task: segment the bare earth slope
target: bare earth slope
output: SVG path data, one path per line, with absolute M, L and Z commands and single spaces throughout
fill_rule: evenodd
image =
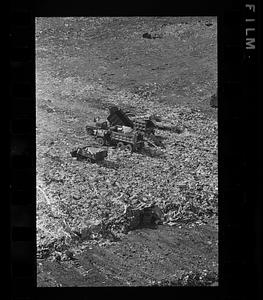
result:
M 38 186 L 37 211 L 38 286 L 165 285 L 201 284 L 208 285 L 217 281 L 217 120 L 216 110 L 209 106 L 209 98 L 217 89 L 217 67 L 216 18 L 137 18 L 36 18 L 37 163 L 37 182 Z M 93 120 L 94 116 L 106 116 L 106 106 L 115 104 L 138 113 L 158 114 L 164 122 L 181 129 L 176 132 L 160 131 L 156 133 L 163 137 L 166 149 L 142 154 L 135 153 L 129 155 L 110 148 L 107 160 L 101 164 L 90 164 L 73 160 L 69 153 L 73 147 L 93 144 L 93 140 L 84 133 L 85 124 Z M 139 221 L 135 212 L 148 205 L 155 205 L 159 210 L 159 225 L 152 228 Z

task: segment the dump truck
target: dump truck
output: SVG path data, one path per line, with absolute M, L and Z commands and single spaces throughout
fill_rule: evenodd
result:
M 117 126 L 110 127 L 108 130 L 100 129 L 98 129 L 94 130 L 94 133 L 96 140 L 100 146 L 113 146 L 123 150 L 124 149 L 131 151 L 129 152 L 137 151 L 141 149 L 142 149 L 144 141 L 143 140 L 143 136 L 139 133 L 135 131 L 128 127 L 115 125 Z
M 107 119 L 111 126 L 119 125 L 121 126 L 125 126 L 133 128 L 133 122 L 129 117 L 125 111 L 121 109 L 116 106 L 113 106 L 109 108 L 109 114 L 107 118 Z
M 86 125 L 86 132 L 90 135 L 95 136 L 96 139 L 100 146 L 109 145 L 119 145 L 124 144 L 118 148 L 128 148 L 132 151 L 142 148 L 142 139 L 149 144 L 147 145 L 164 147 L 163 143 L 155 136 L 155 128 L 158 128 L 149 115 L 137 117 L 130 113 L 121 109 L 116 106 L 109 107 L 109 114 L 106 120 L 100 121 L 100 118 L 94 118 L 94 123 Z M 119 131 L 119 135 L 117 134 Z M 130 137 L 134 136 L 134 138 Z
M 94 118 L 94 121 L 91 123 L 86 125 L 86 132 L 90 135 L 95 135 L 95 130 L 99 129 L 103 129 L 105 130 L 109 128 L 109 122 L 106 120 L 101 120 L 98 118 Z
M 109 108 L 109 114 L 107 118 L 107 120 L 102 120 L 101 122 L 99 118 L 94 118 L 94 122 L 91 124 L 86 125 L 86 132 L 90 135 L 96 135 L 95 130 L 97 129 L 101 129 L 106 130 L 111 128 L 109 127 L 119 126 L 123 126 L 131 128 L 138 132 L 143 133 L 141 134 L 149 135 L 154 134 L 155 125 L 153 121 L 148 117 L 147 116 L 141 117 L 137 117 L 133 116 L 127 112 L 115 106 L 113 106 Z
M 155 133 L 155 124 L 148 118 L 134 118 L 133 121 L 133 129 L 141 133 L 146 135 L 150 135 Z
M 147 135 L 154 134 L 154 130 L 155 126 L 154 122 L 151 120 L 149 116 L 136 117 L 115 106 L 114 106 L 110 108 L 109 109 L 109 115 L 107 118 L 111 126 L 117 125 L 122 126 L 126 126 L 131 128 L 143 134 Z
M 121 150 L 125 149 L 129 151 L 130 152 L 137 151 L 141 150 L 144 146 L 144 142 L 143 137 L 140 133 L 132 131 L 130 132 L 124 132 L 112 131 L 111 134 L 111 143 Z
M 98 128 L 100 129 L 95 129 L 93 130 L 94 134 L 93 135 L 95 136 L 96 140 L 100 146 L 109 145 L 110 145 L 111 141 L 111 129 L 102 129 Z
M 111 126 L 106 129 L 104 129 L 97 127 L 92 128 L 92 127 L 88 128 L 86 127 L 87 132 L 95 137 L 95 138 L 97 142 L 100 146 L 115 146 L 122 149 L 126 148 L 132 151 L 139 149 L 140 147 L 138 140 L 138 136 L 141 136 L 130 127 L 126 126 L 114 125 L 116 126 Z
M 79 147 L 75 150 L 71 151 L 71 156 L 77 158 L 77 160 L 86 160 L 89 162 L 93 163 L 97 162 L 102 161 L 108 156 L 108 152 L 107 149 L 102 148 L 92 147 L 87 146 L 85 147 Z

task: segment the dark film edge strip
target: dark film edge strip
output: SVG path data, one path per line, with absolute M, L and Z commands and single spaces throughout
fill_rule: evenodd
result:
M 218 66 L 221 70 L 219 82 L 219 204 L 219 222 L 220 226 L 219 235 L 222 245 L 220 249 L 219 273 L 224 293 L 230 299 L 236 299 L 240 294 L 240 299 L 248 299 L 250 295 L 249 287 L 254 285 L 258 300 L 259 296 L 259 281 L 256 277 L 257 273 L 257 258 L 259 254 L 252 246 L 259 237 L 257 226 L 259 218 L 257 209 L 260 205 L 259 199 L 256 189 L 257 178 L 252 185 L 251 180 L 254 176 L 253 168 L 257 165 L 259 157 L 256 143 L 258 131 L 257 107 L 259 109 L 257 78 L 258 74 L 256 68 L 259 57 L 259 51 L 256 38 L 257 34 L 252 35 L 258 31 L 258 17 L 259 1 L 242 1 L 236 8 L 223 14 L 222 19 L 223 26 L 219 27 L 222 31 L 220 37 L 224 42 L 220 48 L 219 59 L 222 63 Z
M 35 124 L 35 97 L 34 82 L 32 85 L 32 77 L 34 77 L 34 37 L 34 18 L 32 8 L 26 8 L 26 2 L 20 9 L 16 6 L 12 8 L 11 12 L 9 37 L 10 41 L 9 57 L 10 65 L 10 85 L 9 94 L 11 106 L 9 124 L 10 155 L 9 159 L 10 181 L 9 185 L 10 205 L 10 227 L 11 287 L 12 299 L 34 299 L 33 290 L 35 278 L 35 265 L 34 261 L 35 255 L 35 219 L 35 193 L 32 184 L 35 180 L 35 151 L 34 146 L 35 136 L 34 132 Z
M 236 109 L 235 105 L 238 104 L 238 98 L 235 93 L 236 89 L 238 89 L 247 93 L 253 89 L 253 81 L 250 79 L 251 82 L 246 84 L 246 87 L 244 87 L 244 83 L 245 83 L 242 79 L 245 71 L 249 71 L 251 78 L 253 78 L 252 65 L 256 61 L 250 60 L 251 66 L 248 60 L 244 66 L 241 77 L 237 72 L 238 68 L 238 64 L 239 60 L 238 55 L 243 60 L 244 50 L 244 46 L 241 42 L 242 39 L 244 39 L 244 32 L 239 30 L 236 31 L 240 33 L 240 41 L 235 36 L 236 41 L 231 38 L 232 34 L 229 34 L 229 41 L 224 43 L 224 37 L 218 39 L 225 44 L 222 48 L 223 52 L 221 59 L 226 58 L 226 64 L 220 68 L 223 75 L 219 81 L 219 98 L 221 101 L 228 100 L 232 100 L 232 105 L 224 102 L 224 104 L 219 105 L 219 114 L 220 122 L 223 128 L 218 130 L 223 130 L 224 133 L 230 128 L 234 129 L 234 133 L 235 132 L 244 125 L 242 125 L 244 121 L 241 117 L 241 113 L 240 109 L 244 108 L 242 102 L 241 107 Z M 19 147 L 18 147 L 21 152 L 21 142 L 18 138 L 18 135 L 22 140 L 26 140 L 26 137 L 32 137 L 33 120 L 31 115 L 26 112 L 22 116 L 21 111 L 17 111 L 12 117 L 10 133 L 11 139 L 15 144 L 18 143 Z M 25 188 L 24 184 L 20 184 L 19 190 L 18 188 L 17 190 L 15 184 L 19 184 L 24 177 L 28 179 L 30 175 L 30 171 L 26 172 L 26 168 L 22 167 L 18 173 L 15 167 L 17 166 L 15 161 L 15 166 L 12 166 L 12 175 L 15 177 L 12 181 L 12 194 L 16 194 L 16 197 L 11 199 L 12 207 L 20 205 L 22 206 L 28 205 L 26 200 L 22 201 L 18 199 L 20 193 L 25 195 L 26 193 L 32 197 L 31 191 L 32 187 L 28 188 L 29 189 Z M 229 207 L 229 212 L 233 212 L 230 207 L 234 208 L 235 202 L 234 204 L 224 205 L 225 207 L 220 211 L 220 215 L 224 220 L 224 226 L 221 231 L 223 236 L 228 235 L 230 239 L 240 228 L 240 220 L 241 216 L 245 216 L 244 212 L 245 206 L 238 208 L 244 211 L 239 214 L 235 215 L 234 212 L 230 214 L 226 217 L 222 215 L 227 212 Z M 244 152 L 246 146 L 241 149 L 236 145 L 239 145 L 235 143 L 228 154 L 230 156 L 229 160 L 233 161 L 227 165 L 234 164 L 235 157 L 238 157 L 238 161 L 236 160 L 237 164 L 246 166 L 247 160 L 243 158 L 247 156 Z M 239 180 L 236 186 L 236 188 L 234 184 L 228 189 L 233 191 L 233 194 L 229 193 L 223 200 L 224 201 L 230 200 L 234 198 L 233 195 L 235 195 L 235 191 L 240 191 L 243 196 L 244 202 L 248 202 L 247 196 L 247 192 L 244 188 L 240 190 L 240 184 L 244 184 Z M 22 107 L 23 103 L 27 103 L 31 101 L 25 94 L 22 87 L 21 92 L 22 96 L 20 98 L 18 92 L 16 100 L 14 104 L 19 102 Z M 18 59 L 20 55 L 18 53 L 16 58 L 13 62 L 11 57 L 11 63 L 16 64 L 28 65 L 30 69 L 32 66 L 32 61 L 30 68 L 30 63 L 28 60 Z M 241 22 L 243 25 L 244 19 L 244 10 L 241 14 L 238 9 L 233 12 L 233 15 L 240 14 L 241 16 Z M 233 255 L 236 253 L 231 253 L 228 261 L 232 269 L 233 263 Z M 244 169 L 240 170 L 239 168 L 234 169 L 235 174 L 246 171 Z M 231 29 L 233 24 L 230 22 L 229 26 L 226 26 L 226 31 Z M 239 264 L 244 267 L 247 263 L 244 257 L 243 262 Z M 228 109 L 230 109 L 236 114 L 227 114 Z M 224 21 L 224 11 L 221 19 L 220 17 L 223 27 Z M 237 259 L 237 266 L 240 261 L 240 252 Z M 33 199 L 28 200 L 30 206 L 34 201 Z M 22 50 L 18 48 L 17 53 L 21 51 L 26 53 L 26 50 Z M 235 175 L 233 175 L 228 182 L 226 179 L 226 184 L 230 182 Z M 223 154 L 219 154 L 219 158 L 225 158 Z M 220 140 L 224 143 L 223 139 L 227 138 L 225 136 L 221 136 L 222 140 Z M 26 277 L 21 276 L 17 278 L 31 278 L 30 276 Z M 28 82 L 32 85 L 32 79 L 30 78 Z M 232 14 L 230 10 L 228 13 L 230 18 Z M 227 118 L 221 115 L 226 113 Z M 227 232 L 227 227 L 232 228 Z M 236 73 L 230 73 L 232 69 Z M 244 100 L 244 94 L 240 96 Z M 227 140 L 232 146 L 231 140 Z M 223 263 L 222 260 L 225 257 L 221 257 L 221 263 Z M 16 93 L 20 89 L 16 88 Z M 234 298 L 229 295 L 229 299 Z M 237 273 L 240 267 L 240 266 L 236 270 Z M 232 225 L 236 223 L 236 227 Z M 234 244 L 232 240 L 231 245 Z M 21 279 L 20 283 L 24 281 Z M 12 147 L 11 150 L 15 151 Z M 223 178 L 220 179 L 224 182 Z M 241 240 L 238 239 L 237 243 Z M 225 270 L 228 268 L 226 265 Z M 16 267 L 13 268 L 17 271 Z M 28 25 L 22 25 L 26 27 Z M 231 58 L 233 58 L 233 64 Z M 228 93 L 228 87 L 230 91 Z M 248 95 L 254 95 L 251 93 Z M 224 108 L 225 104 L 227 108 Z M 16 119 L 18 115 L 20 117 Z M 238 202 L 237 205 L 241 205 Z M 229 226 L 227 225 L 229 220 Z M 231 269 L 230 273 L 233 272 Z M 242 5 L 246 4 L 244 2 Z M 241 24 L 239 22 L 238 26 Z M 243 28 L 244 25 L 240 27 Z M 25 142 L 28 144 L 28 141 Z M 32 21 L 32 17 L 30 20 Z M 32 28 L 30 24 L 30 28 Z M 26 58 L 27 54 L 25 54 Z M 11 89 L 15 89 L 14 87 Z M 11 161 L 13 160 L 11 157 Z M 21 196 L 23 199 L 25 198 Z M 224 268 L 223 271 L 225 273 Z M 223 239 L 224 242 L 224 236 Z

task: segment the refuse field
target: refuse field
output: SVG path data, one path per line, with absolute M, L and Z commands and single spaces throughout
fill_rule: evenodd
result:
M 210 103 L 217 90 L 217 18 L 126 17 L 75 18 L 36 18 L 36 89 L 37 191 L 37 234 L 38 286 L 61 286 L 216 285 L 218 281 L 218 199 L 217 108 Z M 113 118 L 109 118 L 109 107 L 117 107 L 128 113 L 125 126 L 113 125 Z M 147 135 L 137 131 L 139 127 L 129 128 L 129 119 L 132 125 L 141 116 L 154 124 L 154 130 Z M 96 120 L 107 120 L 107 126 L 102 128 Z M 129 135 L 133 138 L 121 138 Z

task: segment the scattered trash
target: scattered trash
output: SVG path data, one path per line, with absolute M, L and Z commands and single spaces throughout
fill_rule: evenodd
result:
M 181 76 L 171 79 L 163 85 L 158 82 L 131 84 L 129 89 L 118 88 L 118 84 L 109 92 L 106 87 L 108 83 L 103 87 L 101 83 L 88 84 L 75 76 L 68 74 L 64 76 L 51 76 L 46 78 L 45 82 L 50 81 L 57 93 L 71 101 L 73 95 L 80 99 L 91 98 L 91 94 L 98 94 L 95 99 L 88 99 L 94 106 L 98 103 L 98 110 L 93 109 L 86 111 L 75 104 L 68 109 L 54 103 L 41 107 L 53 118 L 60 112 L 66 117 L 61 119 L 62 127 L 57 130 L 51 130 L 39 135 L 38 182 L 44 182 L 39 185 L 37 218 L 38 246 L 63 237 L 69 243 L 76 238 L 91 240 L 108 239 L 114 240 L 113 236 L 139 228 L 155 226 L 160 223 L 178 227 L 183 223 L 200 222 L 208 216 L 217 216 L 218 191 L 217 186 L 217 122 L 197 110 L 175 104 L 182 98 L 194 97 L 192 92 L 210 94 L 216 82 L 207 85 L 205 69 L 202 86 L 192 83 L 192 76 L 189 80 L 190 84 L 185 80 L 190 73 L 184 72 Z M 70 154 L 79 160 L 97 162 L 93 164 L 78 163 L 67 154 L 76 144 L 76 136 L 74 136 L 72 125 L 81 126 L 88 113 L 101 114 L 101 119 L 95 119 L 93 123 L 86 126 L 85 136 L 82 127 L 77 141 L 90 146 L 74 148 Z M 162 37 L 175 36 L 177 40 L 182 36 L 194 33 L 189 29 L 190 24 L 177 23 L 164 25 Z M 147 151 L 127 153 L 131 146 L 127 136 L 137 136 L 141 133 L 144 148 L 149 147 Z M 144 31 L 137 33 L 141 43 L 149 45 L 158 42 L 153 40 L 161 32 L 155 31 L 145 32 L 144 38 L 153 39 L 148 41 L 141 38 Z M 149 70 L 165 70 L 171 67 L 173 62 L 167 61 L 159 65 L 149 66 Z M 166 102 L 166 97 L 159 99 L 158 95 L 164 95 L 163 91 L 173 89 L 172 104 Z M 109 129 L 113 134 L 115 145 L 104 145 Z M 67 231 L 61 224 L 61 219 L 66 219 L 68 226 Z M 50 138 L 45 139 L 51 131 L 54 143 L 50 143 Z M 76 124 L 69 123 L 70 118 L 76 119 Z M 43 256 L 48 255 L 49 250 L 42 250 Z M 115 107 L 106 115 L 106 108 Z M 182 60 L 182 70 L 188 67 Z M 46 121 L 41 120 L 38 130 Z M 98 220 L 90 224 L 87 219 Z M 214 27 L 208 28 L 203 24 L 204 28 L 210 31 Z M 123 59 L 119 52 L 113 55 L 118 56 Z M 191 74 L 198 71 L 191 69 Z M 92 138 L 95 145 L 91 146 Z M 100 95 L 103 100 L 99 101 Z M 48 151 L 48 155 L 43 154 Z
M 103 161 L 106 156 L 107 158 L 108 153 L 107 150 L 100 148 L 98 148 L 86 146 L 87 147 L 77 148 L 77 149 L 70 152 L 72 157 L 76 157 L 78 161 L 79 160 L 85 160 L 92 163 Z
M 163 37 L 159 34 L 155 33 L 149 33 L 147 32 L 142 35 L 143 38 L 152 39 L 160 38 Z

